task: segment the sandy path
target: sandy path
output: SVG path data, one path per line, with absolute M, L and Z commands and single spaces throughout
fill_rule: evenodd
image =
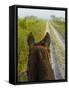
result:
M 52 65 L 52 68 L 54 70 L 55 78 L 57 81 L 58 79 L 62 79 L 62 75 L 61 74 L 64 74 L 61 72 L 62 71 L 62 69 L 60 70 L 60 68 L 57 62 L 57 54 L 55 50 L 55 45 L 53 43 L 51 39 L 51 46 L 50 46 L 50 49 L 51 49 L 51 65 Z M 64 45 L 63 39 L 61 37 L 57 31 L 56 30 L 48 21 L 46 25 L 46 31 L 45 34 L 46 34 L 46 32 L 49 32 L 50 35 L 52 39 L 52 35 L 51 35 L 51 29 L 53 34 L 54 33 L 60 44 L 60 42 L 64 50 L 65 49 L 65 45 Z M 63 77 L 65 76 L 63 75 Z M 49 28 L 49 27 L 51 27 Z M 50 28 L 52 28 L 50 29 Z M 63 68 L 63 66 L 62 67 Z

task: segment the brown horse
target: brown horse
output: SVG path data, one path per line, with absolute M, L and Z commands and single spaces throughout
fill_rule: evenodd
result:
M 28 69 L 28 74 L 27 72 L 28 76 L 28 80 L 31 81 L 35 81 L 50 80 L 54 80 L 55 78 L 54 79 L 54 75 L 50 62 L 50 47 L 49 49 L 50 45 L 50 41 L 51 42 L 49 33 L 47 32 L 45 36 L 39 43 L 35 43 L 35 40 L 32 34 L 33 33 L 29 33 L 28 40 L 29 50 L 29 54 Z

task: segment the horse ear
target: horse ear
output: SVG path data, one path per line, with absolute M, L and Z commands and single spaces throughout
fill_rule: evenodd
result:
M 33 44 L 34 46 L 35 41 L 34 37 L 31 31 L 28 36 L 28 40 L 27 41 L 30 49 L 31 47 L 32 49 Z
M 42 43 L 44 46 L 48 46 L 49 48 L 51 40 L 50 36 L 51 35 L 47 32 L 43 40 L 42 39 Z

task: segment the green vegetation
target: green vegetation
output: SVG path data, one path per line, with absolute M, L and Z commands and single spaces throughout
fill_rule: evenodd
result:
M 38 17 L 31 16 L 29 17 L 25 17 L 24 19 L 22 18 L 18 18 L 18 80 L 21 81 L 27 81 L 27 74 L 26 74 L 28 62 L 29 49 L 27 41 L 27 40 L 28 35 L 31 31 L 34 36 L 36 42 L 39 42 L 42 38 L 44 35 L 44 33 L 46 29 L 46 21 L 45 21 L 41 19 L 36 18 Z M 25 72 L 25 74 L 21 74 L 24 72 Z
M 53 16 L 52 17 L 52 24 L 60 34 L 61 34 L 64 39 L 65 37 L 65 22 L 64 18 L 60 17 L 60 18 Z

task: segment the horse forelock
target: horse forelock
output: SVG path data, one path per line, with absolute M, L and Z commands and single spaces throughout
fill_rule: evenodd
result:
M 31 50 L 31 52 L 30 52 L 32 56 L 33 56 L 35 53 L 37 57 L 41 58 L 41 55 L 43 58 L 43 56 L 49 60 L 50 60 L 50 49 L 46 46 L 38 45 L 34 45 Z M 40 52 L 41 54 L 42 55 L 39 54 Z

